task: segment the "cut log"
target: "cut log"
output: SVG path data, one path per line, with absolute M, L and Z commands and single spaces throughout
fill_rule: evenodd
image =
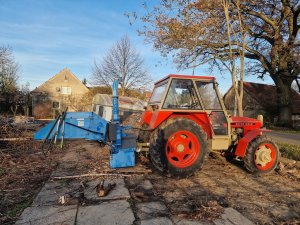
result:
M 106 186 L 104 186 L 104 180 L 102 181 L 96 186 L 96 190 L 98 197 L 103 197 L 107 195 L 116 185 L 115 183 L 110 184 L 112 183 L 110 183 Z

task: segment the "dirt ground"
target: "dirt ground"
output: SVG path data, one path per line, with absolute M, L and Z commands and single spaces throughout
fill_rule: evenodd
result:
M 208 156 L 201 171 L 199 171 L 192 177 L 185 179 L 174 179 L 163 176 L 154 169 L 150 161 L 143 154 L 139 154 L 137 158 L 137 167 L 114 170 L 109 169 L 108 163 L 109 155 L 107 147 L 101 147 L 96 143 L 83 142 L 76 144 L 76 149 L 80 149 L 87 154 L 86 159 L 86 172 L 103 172 L 127 174 L 132 174 L 132 177 L 126 178 L 127 185 L 132 197 L 132 200 L 137 202 L 163 200 L 172 214 L 181 217 L 191 219 L 208 221 L 218 217 L 221 211 L 219 207 L 233 207 L 256 224 L 300 224 L 300 170 L 284 168 L 280 173 L 275 171 L 270 174 L 262 176 L 255 176 L 249 173 L 240 165 L 228 162 L 223 158 L 217 154 L 212 154 Z M 155 193 L 139 193 L 138 186 L 143 180 L 150 180 L 154 187 Z
M 1 168 L 6 168 L 6 173 L 1 175 L 1 224 L 12 224 L 18 216 L 24 207 L 28 206 L 56 166 L 56 159 L 63 156 L 74 161 L 72 152 L 80 152 L 80 159 L 76 165 L 66 165 L 60 168 L 66 172 L 66 176 L 70 170 L 74 175 L 74 170 L 79 174 L 107 172 L 117 174 L 131 174 L 133 176 L 125 179 L 132 196 L 132 201 L 140 202 L 145 200 L 150 201 L 159 199 L 164 201 L 171 213 L 180 217 L 196 220 L 210 220 L 219 216 L 221 207 L 232 207 L 257 224 L 300 224 L 300 173 L 297 169 L 280 173 L 276 172 L 258 178 L 247 172 L 239 165 L 232 164 L 215 154 L 206 159 L 203 169 L 188 179 L 174 179 L 163 176 L 154 169 L 148 159 L 143 155 L 139 155 L 137 166 L 133 168 L 115 170 L 109 169 L 108 163 L 109 155 L 108 148 L 100 146 L 97 142 L 77 141 L 68 143 L 68 148 L 61 152 L 51 152 L 50 156 L 45 161 L 36 153 L 13 156 L 1 160 Z M 142 180 L 150 180 L 154 187 L 155 193 L 136 195 L 137 189 L 133 186 Z
M 54 154 L 46 160 L 42 158 L 40 152 L 29 150 L 31 151 L 14 151 L 6 152 L 1 149 L 0 154 L 0 224 L 13 224 L 24 208 L 30 205 L 33 199 L 55 168 L 57 164 L 55 159 L 59 156 Z
M 223 207 L 231 207 L 237 210 L 256 224 L 300 224 L 300 171 L 296 169 L 287 167 L 263 176 L 255 176 L 245 171 L 241 164 L 228 162 L 218 154 L 212 154 L 206 158 L 203 168 L 190 178 L 184 179 L 174 179 L 163 176 L 155 170 L 147 157 L 140 153 L 137 157 L 137 167 L 115 170 L 109 168 L 109 151 L 107 146 L 103 147 L 97 142 L 79 140 L 75 141 L 68 141 L 65 150 L 55 149 L 45 160 L 40 155 L 40 143 L 31 141 L 26 143 L 18 143 L 22 148 L 15 146 L 0 145 L 0 224 L 13 224 L 24 208 L 30 205 L 36 195 L 45 182 L 57 167 L 58 158 L 62 157 L 76 163 L 65 164 L 59 167 L 67 176 L 69 172 L 77 174 L 100 173 L 127 174 L 132 175 L 124 180 L 131 194 L 133 209 L 136 202 L 162 200 L 172 215 L 199 221 L 209 221 L 219 216 Z M 144 180 L 150 180 L 153 185 L 154 193 L 139 193 L 138 186 Z M 77 156 L 72 153 L 76 152 Z
M 57 166 L 57 159 L 64 153 L 60 151 L 52 151 L 52 154 L 46 159 L 43 158 L 41 154 L 41 143 L 32 140 L 33 132 L 40 127 L 35 124 L 14 124 L 8 123 L 2 119 L 0 122 L 0 138 L 2 139 L 0 142 L 0 224 L 13 224 L 25 208 L 30 205 L 34 197 Z
M 156 197 L 163 199 L 166 204 L 172 213 L 180 216 L 186 218 L 198 220 L 209 220 L 218 216 L 219 212 L 218 207 L 213 203 L 217 202 L 221 207 L 230 207 L 234 208 L 256 224 L 300 224 L 300 171 L 294 169 L 280 173 L 276 172 L 266 175 L 258 177 L 246 172 L 242 166 L 233 164 L 219 157 L 214 154 L 205 160 L 204 167 L 193 176 L 186 179 L 174 179 L 165 177 L 153 170 L 153 173 L 144 176 L 144 179 L 149 179 L 154 186 Z M 150 162 L 143 161 L 142 165 L 151 167 Z
M 202 170 L 196 173 L 196 175 L 187 179 L 177 180 L 167 178 L 163 178 L 155 173 L 150 175 L 150 179 L 158 191 L 167 203 L 174 213 L 181 213 L 188 217 L 190 212 L 201 210 L 201 206 L 210 200 L 216 200 L 220 206 L 234 208 L 252 221 L 258 224 L 300 224 L 300 174 L 298 170 L 291 173 L 281 174 L 274 172 L 268 175 L 257 177 L 252 175 L 245 171 L 242 167 L 234 165 L 218 157 L 208 157 Z

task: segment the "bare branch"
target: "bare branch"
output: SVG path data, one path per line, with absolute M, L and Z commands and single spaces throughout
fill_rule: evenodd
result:
M 114 79 L 114 78 L 119 77 L 121 78 L 121 94 L 124 96 L 128 89 L 129 89 L 142 87 L 150 82 L 151 80 L 145 68 L 144 63 L 140 55 L 133 47 L 128 37 L 125 36 L 115 44 L 109 51 L 103 59 L 99 65 L 96 61 L 94 64 L 93 71 L 93 79 L 95 84 L 100 85 L 110 86 Z
M 260 13 L 250 9 L 244 5 L 242 4 L 241 3 L 240 7 L 243 11 L 244 12 L 248 14 L 256 17 L 262 20 L 268 24 L 274 29 L 276 29 L 276 21 L 273 20 L 267 17 L 268 16 L 262 13 Z M 233 3 L 236 7 L 238 4 L 236 0 L 232 0 Z

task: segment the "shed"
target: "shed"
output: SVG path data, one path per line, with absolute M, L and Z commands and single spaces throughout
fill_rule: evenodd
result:
M 112 118 L 112 96 L 107 94 L 96 94 L 93 99 L 92 105 L 93 109 L 93 112 L 97 114 L 109 122 Z M 144 107 L 148 104 L 144 101 L 136 98 L 130 97 L 119 96 L 118 98 L 119 102 L 119 108 L 120 112 L 121 120 L 126 118 L 128 116 L 135 112 L 140 112 L 140 113 L 144 111 Z

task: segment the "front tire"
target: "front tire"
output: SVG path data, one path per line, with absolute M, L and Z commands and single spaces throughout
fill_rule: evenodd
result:
M 278 147 L 271 139 L 266 137 L 267 136 L 259 136 L 250 142 L 247 149 L 245 158 L 244 159 L 244 164 L 247 170 L 250 172 L 258 174 L 263 174 L 268 173 L 274 170 L 277 166 L 280 155 L 280 153 Z
M 167 121 L 158 128 L 153 134 L 150 141 L 150 157 L 153 164 L 159 171 L 172 176 L 181 178 L 190 176 L 201 168 L 208 148 L 206 135 L 200 126 L 193 121 L 185 118 L 176 118 Z

